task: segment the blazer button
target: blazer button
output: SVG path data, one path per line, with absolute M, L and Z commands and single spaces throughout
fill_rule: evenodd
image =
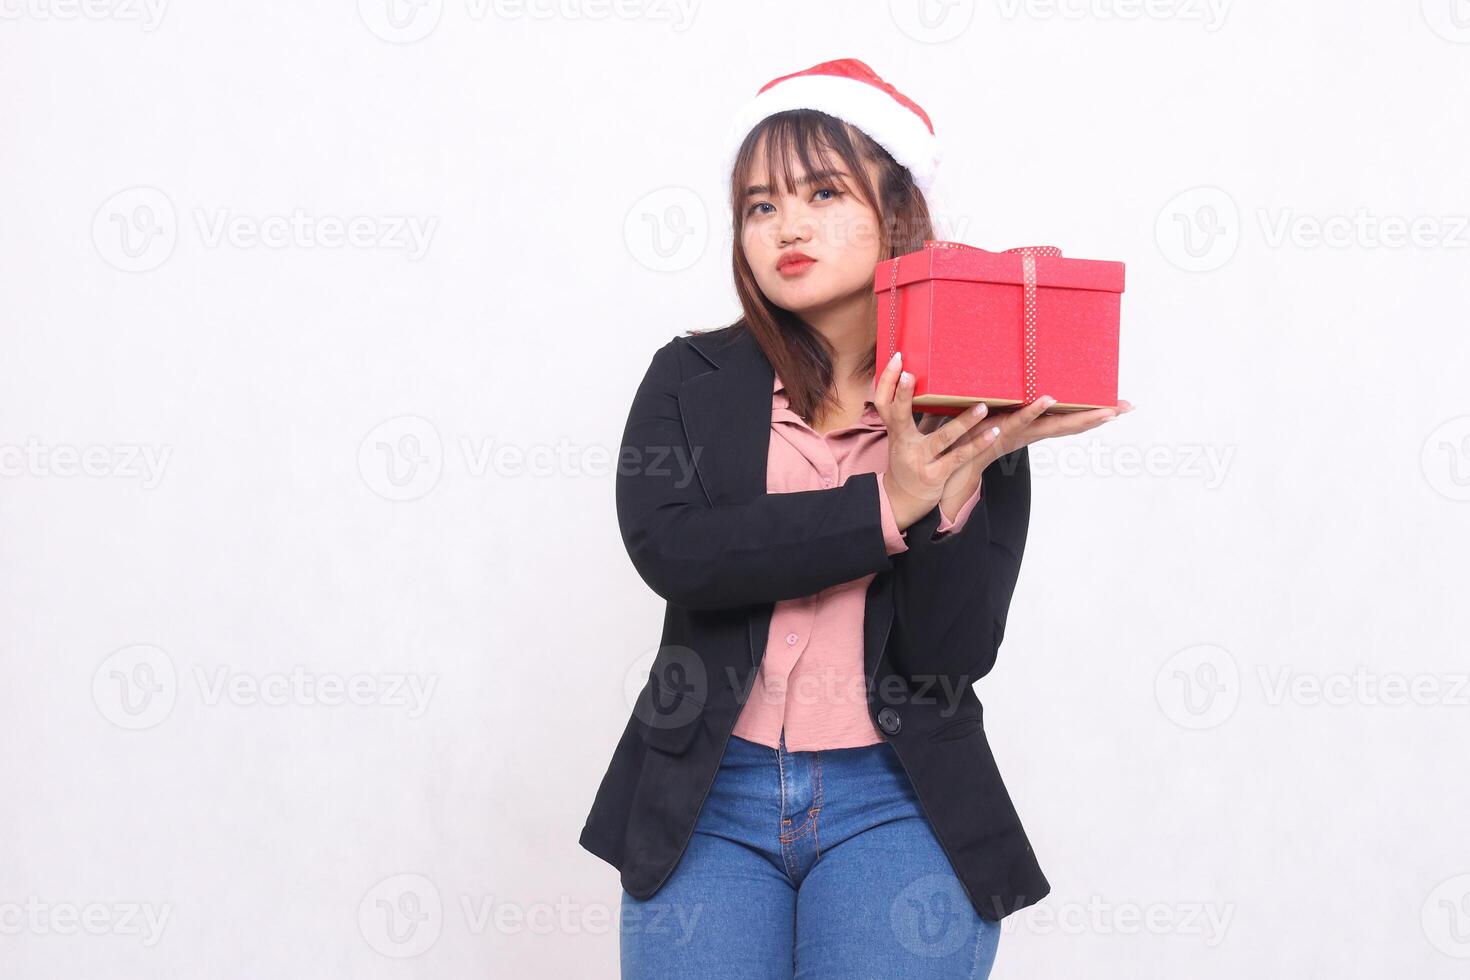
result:
M 901 727 L 901 720 L 897 712 L 892 707 L 883 707 L 877 714 L 878 725 L 883 732 L 889 735 L 897 733 Z

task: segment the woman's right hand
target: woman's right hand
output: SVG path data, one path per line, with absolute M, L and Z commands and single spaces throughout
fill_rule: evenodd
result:
M 900 530 L 907 528 L 938 504 L 950 477 L 957 469 L 979 456 L 987 454 L 1000 430 L 995 426 L 961 442 L 962 437 L 984 419 L 986 411 L 983 401 L 929 432 L 921 432 L 913 419 L 913 375 L 901 371 L 901 355 L 895 352 L 876 383 L 875 405 L 886 426 L 888 441 L 888 468 L 881 479 Z

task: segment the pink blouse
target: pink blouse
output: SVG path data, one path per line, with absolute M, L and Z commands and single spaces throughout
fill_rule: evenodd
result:
M 775 602 L 766 650 L 749 697 L 733 730 L 734 735 L 776 748 L 784 725 L 787 751 L 806 751 L 854 747 L 878 743 L 885 740 L 869 716 L 864 665 L 863 632 L 867 589 L 874 572 L 805 597 Z M 874 379 L 859 424 L 821 434 L 790 409 L 784 385 L 778 375 L 774 380 L 767 474 L 768 493 L 794 492 L 842 486 L 853 473 L 885 473 L 887 464 L 887 430 L 871 398 L 877 389 Z M 889 556 L 907 551 L 906 532 L 899 530 L 882 479 L 879 483 L 880 518 Z M 953 522 L 942 513 L 935 537 L 960 529 L 982 496 L 983 483 L 961 508 Z

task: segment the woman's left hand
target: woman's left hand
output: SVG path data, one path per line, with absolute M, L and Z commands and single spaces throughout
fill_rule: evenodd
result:
M 942 515 L 955 515 L 979 486 L 984 469 L 997 458 L 1043 439 L 1076 434 L 1089 430 L 1132 410 L 1135 406 L 1121 398 L 1116 409 L 1108 408 L 1044 415 L 1045 410 L 1056 402 L 1049 396 L 1041 396 L 1027 406 L 988 412 L 991 417 L 983 420 L 965 433 L 946 451 L 977 438 L 990 429 L 999 426 L 1000 433 L 988 449 L 955 470 L 945 484 L 940 505 Z M 925 413 L 918 427 L 922 433 L 930 432 L 948 420 L 947 416 Z

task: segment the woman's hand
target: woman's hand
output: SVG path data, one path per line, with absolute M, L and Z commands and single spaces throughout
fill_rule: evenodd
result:
M 1041 414 L 1056 401 L 1049 396 L 1041 396 L 1027 406 L 993 412 L 990 425 L 999 427 L 1000 433 L 987 443 L 984 450 L 956 468 L 942 492 L 941 513 L 951 515 L 957 512 L 978 488 L 983 471 L 994 459 L 1042 439 L 1075 434 L 1089 430 L 1132 410 L 1135 406 L 1121 398 L 1116 409 L 1104 408 L 1046 416 Z M 926 413 L 918 426 L 919 432 L 930 433 L 940 429 L 943 417 Z M 956 441 L 956 447 L 977 441 L 976 429 L 970 429 Z
M 945 494 L 945 488 L 958 469 L 985 459 L 974 472 L 979 473 L 995 455 L 991 453 L 991 443 L 1004 432 L 998 427 L 975 428 L 985 415 L 983 403 L 975 410 L 968 410 L 940 425 L 931 426 L 929 432 L 921 432 L 914 422 L 912 404 L 913 376 L 901 370 L 901 354 L 896 353 L 880 376 L 875 387 L 875 405 L 887 428 L 889 455 L 888 468 L 881 479 L 899 529 L 906 528 L 930 511 Z

